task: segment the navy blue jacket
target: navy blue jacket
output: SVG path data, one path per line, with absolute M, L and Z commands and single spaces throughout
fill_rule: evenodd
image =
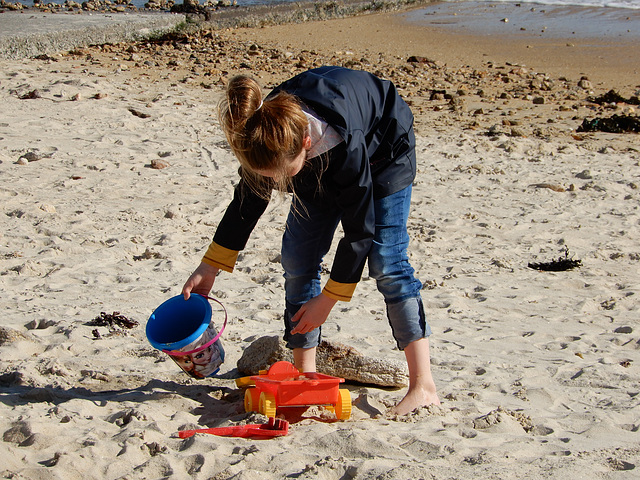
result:
M 410 185 L 416 175 L 415 142 L 413 131 L 413 115 L 390 81 L 380 79 L 370 73 L 338 67 L 328 66 L 303 72 L 277 87 L 266 98 L 283 91 L 293 94 L 335 129 L 344 141 L 324 155 L 314 158 L 294 179 L 295 193 L 301 200 L 340 210 L 344 236 L 338 245 L 329 281 L 325 290 L 331 297 L 341 300 L 349 300 L 361 275 L 373 239 L 375 224 L 373 200 L 396 192 Z M 240 251 L 244 248 L 251 232 L 267 206 L 267 202 L 251 192 L 241 181 L 234 193 L 234 197 L 217 229 L 213 242 L 229 251 Z M 222 269 L 221 263 L 209 254 L 203 260 Z M 321 178 L 322 188 L 318 188 L 318 170 L 322 170 Z

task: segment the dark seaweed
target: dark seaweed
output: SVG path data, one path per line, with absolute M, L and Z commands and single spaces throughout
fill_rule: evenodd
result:
M 530 268 L 542 271 L 565 271 L 580 267 L 582 264 L 581 260 L 575 260 L 569 257 L 569 250 L 565 248 L 565 256 L 548 262 L 536 263 L 529 263 L 528 266 Z
M 107 326 L 111 328 L 118 327 L 125 329 L 132 329 L 138 325 L 138 321 L 131 320 L 126 317 L 118 312 L 113 312 L 112 314 L 108 314 L 104 312 L 101 312 L 100 316 L 93 319 L 88 325 L 95 326 Z
M 631 132 L 640 133 L 640 117 L 628 115 L 619 115 L 615 114 L 609 118 L 604 118 L 584 119 L 582 125 L 577 128 L 577 132 L 590 132 L 599 131 L 609 133 L 624 133 Z
M 640 105 L 640 100 L 638 96 L 633 96 L 629 98 L 623 97 L 614 90 L 610 90 L 610 91 L 603 95 L 596 97 L 589 97 L 588 100 L 593 103 L 600 104 L 598 105 L 617 103 L 625 103 L 631 105 Z

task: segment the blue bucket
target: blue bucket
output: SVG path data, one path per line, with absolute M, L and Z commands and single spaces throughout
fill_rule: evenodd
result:
M 215 299 L 193 293 L 187 301 L 182 295 L 171 298 L 160 305 L 149 318 L 146 327 L 146 335 L 148 340 L 153 347 L 169 355 L 181 369 L 191 376 L 200 379 L 215 375 L 223 362 L 225 354 L 220 337 L 227 323 L 227 315 L 223 305 Z M 207 299 L 213 300 L 221 306 L 225 314 L 224 324 L 220 332 L 216 330 L 212 317 L 212 308 Z

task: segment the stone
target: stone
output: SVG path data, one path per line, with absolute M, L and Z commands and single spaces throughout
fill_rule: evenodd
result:
M 151 167 L 154 169 L 162 169 L 170 167 L 170 163 L 167 161 L 163 159 L 152 159 L 151 162 Z
M 629 326 L 621 326 L 623 327 L 619 327 L 614 330 L 614 333 L 626 334 L 630 334 L 633 332 L 633 328 Z
M 18 421 L 10 428 L 3 433 L 3 441 L 9 443 L 20 444 L 33 435 L 29 424 L 23 421 Z
M 437 63 L 435 61 L 431 59 L 426 57 L 413 55 L 414 56 L 410 56 L 407 60 L 408 63 L 429 64 L 433 64 Z
M 41 160 L 44 157 L 37 151 L 29 151 L 21 156 L 20 159 L 24 159 L 28 161 L 28 162 L 32 162 Z
M 29 335 L 27 335 L 17 330 L 7 327 L 0 327 L 0 346 L 8 345 L 16 342 L 23 341 L 33 341 L 33 338 Z
M 48 204 L 42 204 L 39 206 L 40 210 L 41 210 L 47 213 L 56 213 L 56 209 L 55 206 Z
M 578 82 L 578 86 L 583 89 L 588 90 L 592 89 L 593 87 L 593 85 L 589 79 L 585 77 L 582 77 L 580 81 Z
M 322 341 L 317 350 L 316 359 L 318 372 L 325 374 L 343 378 L 346 380 L 385 387 L 401 388 L 408 384 L 408 376 L 405 364 L 403 362 L 366 356 L 349 346 L 335 342 Z M 274 363 L 278 361 L 286 361 L 293 362 L 292 351 L 286 347 L 285 343 L 279 336 L 265 336 L 257 339 L 246 348 L 237 363 L 238 371 L 243 375 L 256 375 L 262 370 L 266 370 Z

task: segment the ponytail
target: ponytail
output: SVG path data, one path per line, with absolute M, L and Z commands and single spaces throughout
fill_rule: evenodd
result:
M 286 92 L 281 92 L 263 101 L 261 88 L 257 82 L 248 76 L 241 75 L 232 78 L 228 84 L 226 96 L 219 105 L 219 113 L 220 123 L 231 148 L 241 164 L 243 177 L 256 192 L 265 196 L 270 195 L 268 185 L 284 191 L 290 188 L 291 179 L 286 176 L 287 164 L 302 151 L 304 138 L 307 134 L 308 121 L 296 97 Z M 267 170 L 276 172 L 275 186 L 272 180 L 258 175 L 256 170 Z

